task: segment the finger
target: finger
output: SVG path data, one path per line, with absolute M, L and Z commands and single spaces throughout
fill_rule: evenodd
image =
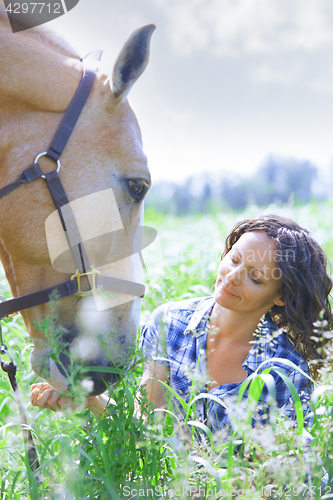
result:
M 30 387 L 32 387 L 31 396 L 30 395 L 31 402 L 33 405 L 38 406 L 37 403 L 40 399 L 43 393 L 43 389 L 44 385 L 42 384 L 34 384 Z M 51 390 L 53 389 L 49 386 L 48 385 L 49 390 Z
M 41 383 L 35 383 L 31 385 L 31 389 L 39 389 L 40 392 L 42 392 L 46 389 L 51 387 L 48 383 L 44 382 L 39 382 Z
M 59 405 L 58 403 L 60 396 L 56 391 L 52 391 L 49 398 L 48 398 L 47 402 L 49 409 L 51 409 L 53 411 L 59 411 Z
M 34 389 L 41 389 L 43 384 L 41 383 L 35 383 L 31 385 L 31 389 L 33 390 Z
M 52 394 L 53 390 L 54 389 L 46 389 L 40 396 L 37 400 L 35 406 L 37 406 L 45 409 L 49 409 L 48 401 Z
M 43 388 L 44 386 L 48 386 L 49 384 L 45 382 L 39 382 L 32 384 L 31 388 L 32 387 L 36 387 Z
M 31 402 L 32 405 L 37 406 L 37 402 L 40 398 L 40 393 L 38 388 L 33 388 L 31 392 L 30 398 Z
M 71 398 L 69 397 L 63 397 L 58 399 L 58 404 L 61 409 L 65 409 L 66 408 L 70 405 L 71 401 Z
M 78 410 L 81 406 L 80 403 L 74 401 L 72 398 L 68 397 L 63 397 L 59 399 L 58 403 L 60 408 L 63 410 L 70 408 L 71 412 L 72 411 Z
M 38 405 L 36 404 L 40 399 L 42 394 L 45 387 L 46 386 L 42 383 L 37 383 L 39 384 L 32 384 L 31 389 L 32 389 L 30 397 L 31 401 L 32 404 L 36 406 Z M 50 389 L 51 389 L 49 385 L 48 387 Z

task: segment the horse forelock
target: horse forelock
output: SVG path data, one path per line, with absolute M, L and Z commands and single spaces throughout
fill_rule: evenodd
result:
M 34 28 L 30 28 L 20 33 L 30 37 L 51 48 L 66 56 L 74 58 L 80 58 L 80 54 L 65 40 L 61 38 L 58 34 L 48 29 L 43 26 L 39 26 Z M 0 22 L 9 29 L 11 29 L 8 19 L 5 7 L 2 5 L 0 5 Z M 18 20 L 18 25 L 20 22 Z

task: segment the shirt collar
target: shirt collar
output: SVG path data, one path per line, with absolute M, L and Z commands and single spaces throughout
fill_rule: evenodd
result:
M 277 333 L 278 327 L 273 321 L 268 312 L 258 328 L 257 334 L 254 338 L 254 343 L 242 366 L 243 370 L 247 368 L 252 371 L 255 371 L 261 363 L 284 352 L 293 352 L 295 349 L 290 342 L 288 342 L 284 333 Z M 191 334 L 197 338 L 203 335 L 207 335 L 207 322 L 215 302 L 214 297 L 206 297 L 197 304 L 186 328 L 183 334 Z
M 184 332 L 184 334 L 189 334 L 191 333 L 198 337 L 201 335 L 205 334 L 207 322 L 210 315 L 213 307 L 215 303 L 214 297 L 208 297 L 200 301 L 196 307 Z
M 247 368 L 252 371 L 255 371 L 261 363 L 277 355 L 277 351 L 293 350 L 293 346 L 288 343 L 284 334 L 274 335 L 274 332 L 278 331 L 278 327 L 273 321 L 267 312 L 263 322 L 260 325 L 257 332 L 256 339 L 254 336 L 254 343 L 242 366 L 243 370 Z M 183 334 L 192 334 L 197 338 L 203 335 L 207 334 L 206 326 L 213 307 L 215 303 L 214 297 L 207 297 L 198 303 Z

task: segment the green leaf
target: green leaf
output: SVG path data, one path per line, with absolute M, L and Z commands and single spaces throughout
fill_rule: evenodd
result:
M 209 399 L 216 402 L 225 408 L 228 408 L 226 404 L 224 403 L 222 399 L 212 394 L 206 393 L 200 393 L 199 395 L 195 396 L 189 404 L 190 407 L 194 402 L 195 402 L 202 399 Z
M 302 408 L 302 404 L 300 400 L 300 398 L 293 384 L 286 373 L 282 369 L 275 367 L 275 371 L 279 374 L 284 381 L 291 393 L 294 403 L 298 427 L 298 434 L 302 434 L 303 433 L 304 423 L 304 417 Z
M 124 370 L 122 369 L 112 367 L 98 366 L 85 366 L 80 369 L 80 373 L 92 372 L 107 373 L 111 373 L 123 375 L 124 374 Z
M 327 392 L 329 392 L 333 391 L 333 385 L 321 385 L 314 390 L 311 395 L 311 401 L 314 406 L 314 410 L 316 406 L 320 397 Z
M 203 423 L 197 420 L 193 421 L 188 421 L 187 424 L 188 425 L 202 429 L 205 432 L 209 439 L 212 447 L 214 446 L 213 437 L 212 431 Z
M 266 384 L 269 392 L 273 399 L 276 400 L 276 392 L 275 381 L 272 375 L 270 375 L 271 368 L 267 368 L 261 373 L 256 375 L 251 382 L 249 390 L 249 400 L 253 401 L 258 402 L 264 386 Z
M 134 399 L 132 394 L 128 388 L 126 387 L 125 386 L 124 391 L 125 392 L 127 399 L 130 413 L 133 414 L 134 412 Z
M 195 455 L 191 455 L 189 458 L 193 461 L 205 467 L 208 472 L 213 476 L 219 489 L 221 488 L 221 482 L 218 474 L 213 465 L 207 460 L 201 457 Z
M 252 374 L 255 376 L 251 378 L 248 396 L 247 409 L 249 413 L 247 420 L 247 424 L 251 424 L 254 410 L 254 405 L 258 403 L 261 394 L 265 384 L 267 386 L 269 394 L 270 394 L 273 400 L 276 400 L 276 390 L 274 377 L 270 374 L 271 368 L 269 368 L 258 374 Z M 238 398 L 238 403 L 240 403 L 240 398 Z
M 261 368 L 261 367 L 268 363 L 276 363 L 278 362 L 285 365 L 290 367 L 295 371 L 297 371 L 310 380 L 313 384 L 317 385 L 318 384 L 310 375 L 306 373 L 298 366 L 289 360 L 284 358 L 273 357 L 268 360 L 267 360 L 260 364 L 256 371 L 257 373 Z
M 159 380 L 153 379 L 155 380 L 162 384 L 181 404 L 185 411 L 188 412 L 189 408 L 189 406 L 178 394 L 174 389 L 164 382 Z

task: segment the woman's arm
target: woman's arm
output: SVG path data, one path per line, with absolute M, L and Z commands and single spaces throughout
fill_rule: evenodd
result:
M 142 392 L 145 391 L 148 404 L 145 408 L 148 410 L 147 406 L 152 403 L 154 407 L 166 408 L 167 404 L 165 394 L 165 387 L 159 381 L 168 382 L 169 376 L 169 369 L 166 365 L 153 361 L 147 361 L 144 366 L 142 379 L 136 401 L 136 409 L 140 414 L 142 409 L 139 401 L 142 397 Z
M 137 413 L 141 413 L 141 406 L 138 401 L 141 397 L 142 388 L 146 391 L 148 403 L 152 403 L 156 407 L 166 407 L 165 392 L 164 386 L 159 381 L 167 382 L 169 374 L 169 368 L 161 364 L 154 361 L 149 361 L 145 363 L 141 385 L 136 400 L 136 409 Z M 56 392 L 47 382 L 32 384 L 31 403 L 35 406 L 56 411 L 60 411 L 69 407 L 72 411 L 78 408 L 69 397 L 65 397 Z M 106 408 L 107 404 L 116 404 L 107 394 L 102 394 L 98 396 L 89 396 L 86 400 L 86 407 L 96 414 L 99 417 L 107 413 Z
M 71 398 L 60 394 L 56 391 L 46 382 L 33 384 L 31 387 L 32 390 L 31 395 L 31 404 L 38 407 L 55 411 L 62 411 L 67 409 L 74 410 L 79 409 L 79 405 L 74 402 Z M 107 413 L 105 409 L 108 404 L 117 404 L 106 394 L 102 394 L 98 396 L 87 396 L 85 403 L 85 407 L 89 409 L 99 417 Z

